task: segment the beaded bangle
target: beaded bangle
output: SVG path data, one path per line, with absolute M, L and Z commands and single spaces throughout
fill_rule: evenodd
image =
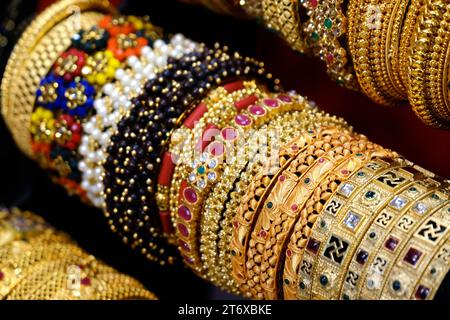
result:
M 249 105 L 248 109 L 235 116 L 232 125 L 228 126 L 221 131 L 221 134 L 216 136 L 214 141 L 206 147 L 207 151 L 201 154 L 200 158 L 193 161 L 192 170 L 185 183 L 181 182 L 180 195 L 180 205 L 178 209 L 177 224 L 177 235 L 184 242 L 180 249 L 184 254 L 189 265 L 198 273 L 202 274 L 205 268 L 200 260 L 199 244 L 196 240 L 199 226 L 198 222 L 203 205 L 211 190 L 220 179 L 225 168 L 239 159 L 233 152 L 243 147 L 241 143 L 245 143 L 250 138 L 254 128 L 260 126 L 266 122 L 271 120 L 274 116 L 281 113 L 303 108 L 293 103 L 291 99 L 287 101 L 282 100 L 284 96 L 275 97 L 269 96 L 269 98 L 262 100 L 260 104 Z M 244 157 L 249 153 L 245 149 L 240 151 L 239 158 Z
M 423 299 L 427 298 L 430 290 L 428 287 L 418 287 L 420 277 L 423 273 L 433 257 L 439 251 L 441 246 L 449 239 L 449 223 L 447 207 L 449 206 L 448 193 L 447 189 L 446 196 L 446 200 L 439 205 L 440 208 L 421 222 L 413 232 L 402 248 L 397 251 L 396 259 L 391 263 L 392 268 L 387 275 L 383 290 L 381 292 L 381 299 L 409 299 L 413 294 L 419 299 Z
M 183 110 L 203 95 L 213 82 L 220 83 L 222 77 L 229 77 L 229 72 L 237 76 L 253 75 L 259 78 L 270 79 L 272 75 L 266 75 L 261 65 L 250 59 L 244 59 L 235 54 L 232 59 L 223 51 L 205 50 L 184 56 L 180 61 L 170 61 L 167 69 L 157 79 L 149 81 L 146 85 L 151 100 L 147 101 L 145 96 L 135 100 L 139 105 L 131 109 L 129 116 L 121 120 L 118 126 L 119 132 L 111 138 L 112 142 L 108 151 L 109 155 L 104 166 L 106 170 L 105 179 L 107 215 L 111 217 L 110 221 L 115 229 L 114 220 L 126 225 L 122 228 L 125 233 L 133 234 L 137 237 L 138 245 L 147 246 L 148 241 L 138 237 L 147 234 L 149 229 L 154 230 L 156 238 L 159 222 L 156 215 L 146 215 L 155 200 L 152 195 L 148 200 L 148 193 L 153 191 L 156 187 L 153 175 L 161 161 L 161 156 L 165 144 L 159 141 L 170 133 Z M 165 106 L 175 99 L 179 102 L 169 108 Z M 144 214 L 138 217 L 135 213 L 136 207 Z M 139 176 L 145 176 L 148 180 L 139 182 Z M 149 153 L 143 160 L 142 156 L 145 149 Z M 156 109 L 146 110 L 153 105 L 157 105 Z M 135 122 L 138 117 L 140 125 Z M 126 170 L 121 165 L 126 165 Z M 198 82 L 196 86 L 194 79 Z M 139 175 L 135 170 L 139 170 Z M 123 237 L 128 240 L 128 236 Z
M 181 181 L 186 179 L 189 173 L 190 169 L 185 167 L 192 163 L 193 152 L 200 152 L 206 147 L 205 143 L 210 142 L 214 137 L 208 134 L 212 132 L 216 133 L 221 128 L 235 116 L 240 108 L 245 108 L 260 95 L 260 90 L 255 82 L 247 82 L 237 81 L 216 89 L 209 94 L 186 119 L 181 127 L 180 131 L 175 132 L 170 140 L 171 145 L 163 158 L 160 172 L 158 178 L 158 190 L 156 198 L 160 213 L 161 219 L 170 216 L 170 189 L 172 184 L 180 186 Z M 172 233 L 174 229 L 170 226 L 170 221 L 162 222 L 164 233 Z M 181 180 L 177 179 L 173 179 L 174 175 L 181 177 Z M 177 159 L 176 164 L 171 160 Z M 173 221 L 175 216 L 171 216 Z M 175 221 L 172 225 L 176 226 Z
M 83 127 L 84 134 L 78 151 L 83 157 L 78 166 L 82 174 L 81 186 L 85 190 L 90 201 L 97 207 L 102 207 L 104 203 L 102 193 L 104 188 L 101 179 L 103 172 L 102 164 L 106 156 L 106 150 L 110 137 L 117 128 L 117 124 L 121 115 L 127 111 L 131 104 L 129 100 L 141 92 L 145 80 L 155 78 L 157 69 L 166 67 L 168 57 L 180 58 L 182 54 L 192 52 L 197 45 L 179 34 L 173 37 L 168 45 L 161 40 L 155 40 L 153 48 L 145 47 L 141 49 L 142 57 L 133 56 L 127 57 L 127 67 L 117 69 L 115 74 L 116 82 L 105 85 L 102 90 L 103 96 L 95 101 L 94 106 L 97 116 L 92 117 Z
M 357 82 L 351 60 L 344 45 L 342 43 L 342 36 L 346 34 L 347 30 L 347 19 L 345 16 L 343 0 L 335 0 L 331 2 L 313 1 L 300 1 L 305 8 L 309 17 L 308 22 L 304 24 L 304 32 L 307 36 L 309 40 L 308 42 L 314 54 L 320 58 L 326 64 L 328 73 L 332 80 L 345 87 L 354 90 L 358 90 L 359 86 Z
M 380 247 L 398 244 L 398 237 L 393 237 L 386 242 L 387 236 L 398 221 L 406 221 L 405 217 L 410 209 L 418 207 L 415 203 L 425 197 L 428 189 L 426 187 L 428 178 L 419 172 L 415 174 L 414 179 L 396 191 L 393 200 L 384 208 L 378 213 L 370 227 L 362 239 L 355 253 L 354 258 L 351 262 L 340 292 L 340 297 L 344 299 L 358 299 L 363 285 L 365 285 L 365 275 L 370 272 L 368 269 L 374 261 L 379 261 L 379 258 L 375 258 Z M 379 263 L 375 262 L 375 265 Z

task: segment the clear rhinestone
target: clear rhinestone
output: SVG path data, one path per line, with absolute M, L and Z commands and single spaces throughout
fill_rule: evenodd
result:
M 216 160 L 212 160 L 208 163 L 208 167 L 211 169 L 213 169 L 217 166 L 217 162 Z
M 347 197 L 352 193 L 355 187 L 354 186 L 354 185 L 347 183 L 345 183 L 339 190 L 339 192 L 343 195 Z
M 197 182 L 197 186 L 201 189 L 202 189 L 206 187 L 206 184 L 205 180 L 202 179 Z
M 203 153 L 200 158 L 200 159 L 202 162 L 206 162 L 208 158 L 208 155 L 205 153 Z
M 391 206 L 399 210 L 403 208 L 406 205 L 407 201 L 403 198 L 399 196 L 395 196 L 391 202 L 390 203 Z
M 419 214 L 424 214 L 428 209 L 427 205 L 421 202 L 414 204 L 413 210 Z
M 190 182 L 194 182 L 196 179 L 196 174 L 195 173 L 191 173 L 188 178 Z
M 344 221 L 345 225 L 349 228 L 353 230 L 355 229 L 361 220 L 361 216 L 351 211 L 347 214 L 347 215 Z
M 208 180 L 212 181 L 216 180 L 217 176 L 215 172 L 210 172 L 207 174 Z

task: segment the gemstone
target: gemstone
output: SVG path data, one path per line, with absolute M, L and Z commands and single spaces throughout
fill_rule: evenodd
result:
M 190 252 L 190 246 L 184 241 L 180 239 L 178 242 L 181 249 L 187 252 Z
M 288 103 L 290 103 L 292 101 L 291 97 L 290 97 L 287 95 L 280 94 L 277 98 L 281 101 Z
M 204 166 L 201 166 L 197 168 L 197 173 L 200 174 L 204 174 L 206 170 Z
M 236 256 L 237 255 L 235 251 L 236 250 L 231 250 L 231 254 L 232 256 Z
M 309 178 L 305 178 L 304 181 L 305 184 L 309 184 L 311 181 L 311 179 Z
M 367 262 L 369 255 L 370 254 L 366 251 L 362 249 L 357 253 L 356 260 L 359 264 L 363 265 Z
M 328 29 L 330 29 L 331 28 L 333 23 L 331 19 L 330 18 L 326 18 L 324 21 L 324 26 Z
M 310 4 L 312 8 L 313 8 L 317 7 L 318 1 L 319 0 L 310 0 Z
M 190 188 L 185 188 L 184 192 L 183 190 L 184 197 L 188 202 L 193 203 L 197 202 L 198 197 L 194 189 Z
M 263 230 L 259 233 L 259 237 L 264 238 L 267 236 L 267 232 L 264 230 Z
M 361 153 L 357 153 L 356 155 L 357 157 L 361 157 L 364 155 Z
M 365 198 L 371 200 L 373 200 L 376 196 L 376 192 L 369 190 L 371 191 L 367 191 L 365 195 Z
M 237 228 L 239 227 L 239 222 L 238 221 L 234 221 L 233 224 L 234 227 Z
M 328 53 L 326 56 L 326 59 L 329 64 L 333 62 L 334 58 L 334 55 L 332 53 Z
M 393 251 L 395 250 L 399 242 L 399 240 L 393 237 L 390 237 L 386 240 L 385 245 L 385 246 L 388 250 Z
M 81 285 L 88 286 L 92 285 L 91 284 L 91 279 L 88 277 L 84 277 L 86 278 L 81 279 L 81 282 L 80 280 Z
M 191 183 L 195 181 L 196 179 L 196 174 L 195 173 L 191 173 L 188 178 Z
M 321 163 L 322 163 L 326 160 L 323 158 L 319 158 L 318 162 Z
M 328 277 L 324 275 L 321 275 L 319 279 L 320 283 L 322 286 L 326 286 L 328 283 Z
M 263 101 L 266 106 L 273 108 L 277 108 L 279 105 L 278 101 L 274 99 L 264 99 Z
M 319 35 L 318 33 L 314 31 L 315 32 L 312 32 L 311 36 L 313 41 L 318 41 L 319 39 Z
M 361 171 L 357 173 L 357 176 L 360 177 L 364 177 L 365 175 L 365 173 Z
M 178 230 L 182 236 L 186 237 L 189 236 L 189 231 L 187 227 L 183 224 L 182 225 L 181 223 L 177 225 Z
M 430 197 L 434 200 L 440 200 L 440 197 L 436 194 L 434 194 Z
M 209 172 L 207 175 L 208 180 L 213 181 L 215 181 L 217 177 L 216 173 L 214 172 Z
M 243 114 L 240 114 L 235 117 L 235 121 L 238 125 L 243 126 L 247 126 L 251 124 L 251 119 L 247 116 Z
M 436 268 L 432 268 L 430 271 L 430 274 L 434 275 L 434 273 L 435 275 L 437 271 Z
M 375 239 L 376 237 L 376 233 L 374 232 L 370 232 L 369 236 L 371 239 Z
M 307 244 L 307 250 L 314 254 L 318 254 L 317 253 L 320 247 L 321 242 L 313 238 L 310 238 Z
M 202 179 L 197 182 L 197 186 L 201 189 L 202 189 L 206 187 L 206 184 L 205 180 Z
M 299 286 L 300 288 L 300 289 L 304 290 L 306 288 L 306 284 L 305 286 L 304 282 L 300 282 Z
M 296 204 L 292 204 L 291 206 L 291 210 L 294 212 L 296 212 L 298 209 L 298 205 Z
M 408 251 L 404 258 L 404 261 L 414 266 L 415 265 L 416 265 L 420 258 L 422 254 L 422 252 L 416 249 L 411 247 Z
M 194 259 L 191 257 L 189 257 L 185 256 L 184 259 L 185 262 L 189 264 L 193 264 L 194 263 Z
M 414 205 L 413 210 L 419 214 L 423 215 L 428 209 L 427 205 L 421 202 L 419 202 Z
M 5 275 L 1 270 L 0 272 L 0 281 L 2 281 L 4 279 Z
M 294 151 L 298 151 L 299 149 L 300 148 L 296 145 L 295 144 L 291 145 L 291 150 Z
M 249 107 L 249 110 L 251 114 L 259 116 L 264 115 L 266 112 L 264 108 L 258 105 L 253 105 Z
M 284 182 L 286 178 L 284 175 L 282 175 L 279 177 L 279 181 L 281 182 Z
M 219 142 L 213 142 L 213 143 L 209 145 L 209 152 L 214 156 L 220 156 L 224 154 L 225 150 L 225 148 L 223 144 Z
M 367 286 L 369 289 L 374 288 L 375 284 L 375 283 L 372 279 L 368 279 L 367 282 Z
M 430 292 L 430 289 L 422 285 L 419 285 L 418 289 L 416 291 L 415 296 L 417 299 L 424 300 L 427 298 Z
M 342 171 L 341 169 L 341 174 L 344 175 L 348 175 L 349 173 L 349 171 L 345 169 L 343 169 Z
M 289 248 L 286 252 L 287 256 L 291 257 L 292 256 L 292 252 Z
M 399 196 L 395 196 L 391 202 L 390 203 L 391 206 L 399 210 L 403 208 L 406 205 L 407 201 L 403 198 Z
M 410 187 L 409 190 L 411 192 L 417 192 L 417 189 L 414 187 Z
M 322 228 L 325 228 L 327 225 L 325 220 L 321 220 L 320 225 Z
M 350 300 L 350 297 L 346 294 L 343 295 L 343 300 Z
M 392 284 L 392 287 L 394 291 L 399 291 L 401 289 L 401 285 L 400 281 L 396 280 L 394 280 Z
M 236 130 L 237 129 L 235 129 L 231 127 L 227 127 L 229 128 L 224 128 L 221 132 L 221 134 L 223 138 L 225 141 L 229 141 L 233 140 L 237 138 L 238 134 Z
M 213 159 L 208 163 L 208 167 L 211 169 L 214 169 L 217 165 L 217 161 L 214 159 Z
M 191 220 L 192 216 L 191 212 L 190 211 L 186 206 L 182 205 L 178 208 L 178 214 L 182 219 L 187 221 Z
M 346 183 L 340 187 L 339 192 L 343 195 L 347 197 L 352 193 L 355 187 L 354 186 L 354 185 L 347 183 Z
M 358 214 L 351 211 L 349 211 L 344 221 L 344 224 L 349 228 L 353 230 L 355 230 L 357 226 L 361 220 L 361 216 Z
M 268 202 L 267 204 L 267 208 L 271 209 L 273 207 L 273 203 L 272 202 Z
M 289 283 L 291 282 L 287 279 L 284 279 L 284 283 L 287 285 L 291 284 Z

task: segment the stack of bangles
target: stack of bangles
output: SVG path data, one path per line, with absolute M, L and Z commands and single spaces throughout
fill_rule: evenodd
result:
M 346 88 L 361 91 L 375 102 L 388 106 L 405 105 L 409 103 L 416 114 L 424 123 L 437 128 L 448 129 L 450 125 L 450 78 L 450 26 L 449 22 L 450 8 L 446 0 L 331 0 L 327 1 L 309 0 L 263 0 L 259 1 L 247 0 L 216 0 L 212 1 L 180 0 L 186 2 L 201 3 L 214 11 L 239 17 L 245 14 L 262 22 L 267 28 L 275 30 L 295 51 L 302 53 L 311 53 L 324 62 L 330 78 Z M 234 5 L 234 9 L 229 9 L 230 5 Z
M 155 295 L 147 291 L 139 282 L 132 278 L 119 273 L 112 268 L 99 261 L 79 248 L 68 236 L 55 230 L 34 214 L 16 209 L 10 210 L 0 208 L 0 299 L 13 300 L 126 300 L 134 299 L 156 300 Z
M 147 18 L 110 15 L 108 9 L 89 1 L 96 20 L 69 35 L 72 40 L 64 46 L 54 46 L 50 63 L 39 61 L 38 48 L 57 37 L 51 32 L 68 19 L 56 22 L 31 48 L 22 40 L 17 44 L 2 83 L 4 117 L 19 146 L 51 173 L 54 179 L 83 200 L 103 210 L 109 226 L 126 244 L 151 260 L 163 265 L 181 262 L 202 278 L 229 292 L 256 299 L 433 299 L 450 268 L 450 183 L 408 161 L 396 153 L 373 143 L 353 130 L 344 120 L 320 111 L 314 103 L 294 92 L 282 93 L 278 80 L 265 70 L 264 64 L 217 45 L 210 48 L 177 35 L 163 39 L 161 29 L 152 25 Z M 355 85 L 350 64 L 337 64 L 333 74 L 351 87 Z M 57 3 L 38 16 L 21 38 L 28 37 L 50 11 L 56 17 L 60 7 Z M 12 85 L 20 87 L 18 79 L 34 79 L 20 97 L 11 91 Z M 23 60 L 27 49 L 33 58 L 19 74 L 12 67 Z M 347 23 L 337 11 L 335 17 L 342 23 L 334 34 L 341 35 Z M 311 21 L 308 32 L 322 20 L 310 9 Z M 322 28 L 312 52 L 321 50 Z M 63 0 L 62 3 L 85 3 L 81 0 Z M 263 1 L 263 5 L 274 9 L 272 1 Z M 378 81 L 380 97 L 386 97 Z M 341 51 L 327 45 L 329 52 Z M 336 7 L 341 8 L 342 1 L 336 1 Z

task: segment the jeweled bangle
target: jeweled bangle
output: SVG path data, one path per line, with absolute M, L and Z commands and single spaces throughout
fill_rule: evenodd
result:
M 101 17 L 103 13 L 114 11 L 107 1 L 99 0 L 92 1 L 82 0 L 65 0 L 54 4 L 38 16 L 28 27 L 24 32 L 15 47 L 8 61 L 2 81 L 2 112 L 15 140 L 22 151 L 27 155 L 32 157 L 31 147 L 27 131 L 34 102 L 34 96 L 39 81 L 49 70 L 58 54 L 64 51 L 70 44 L 70 38 L 77 28 L 85 28 L 96 24 Z M 76 6 L 80 13 L 74 22 L 73 11 L 67 9 Z M 24 72 L 24 67 L 29 68 Z
M 352 181 L 343 183 L 329 198 L 323 206 L 323 210 L 320 214 L 320 223 L 315 223 L 309 231 L 308 240 L 305 249 L 300 257 L 299 268 L 299 275 L 298 285 L 299 289 L 297 298 L 302 300 L 305 299 L 311 299 L 311 292 L 313 284 L 312 280 L 315 270 L 323 270 L 318 268 L 316 261 L 323 243 L 327 240 L 326 238 L 328 227 L 335 219 L 335 214 L 349 201 L 348 199 L 360 186 L 368 183 L 378 175 L 389 169 L 393 161 L 388 158 L 383 161 L 378 159 L 365 164 L 363 168 L 354 173 L 347 179 L 352 179 Z M 329 283 L 328 277 L 323 277 L 322 282 L 328 285 Z M 294 240 L 294 237 L 290 240 Z M 288 246 L 292 246 L 290 243 Z
M 142 47 L 140 57 L 134 56 L 127 57 L 127 67 L 117 69 L 115 73 L 116 82 L 105 85 L 102 90 L 103 96 L 95 101 L 94 106 L 97 116 L 92 117 L 83 127 L 84 134 L 78 151 L 83 157 L 78 166 L 82 174 L 81 187 L 87 191 L 87 197 L 96 207 L 102 207 L 104 203 L 102 195 L 103 185 L 101 179 L 103 172 L 102 162 L 106 159 L 106 150 L 110 137 L 117 128 L 117 124 L 121 115 L 127 112 L 131 104 L 129 100 L 139 94 L 145 81 L 154 78 L 158 69 L 165 67 L 168 57 L 180 58 L 182 54 L 192 52 L 197 45 L 179 34 L 171 38 L 170 43 L 166 44 L 161 40 L 154 41 L 153 49 L 149 47 Z
M 233 222 L 234 227 L 231 245 L 233 276 L 235 280 L 240 286 L 242 292 L 249 297 L 262 298 L 262 289 L 259 283 L 259 277 L 253 278 L 254 272 L 250 270 L 256 264 L 248 262 L 247 259 L 251 260 L 256 259 L 255 254 L 248 254 L 256 246 L 261 247 L 262 245 L 255 240 L 252 231 L 257 218 L 267 197 L 270 193 L 277 180 L 287 167 L 292 163 L 296 163 L 297 157 L 310 160 L 317 156 L 313 155 L 317 149 L 331 141 L 333 141 L 332 137 L 340 134 L 338 128 L 332 129 L 319 129 L 317 133 L 313 131 L 304 133 L 294 141 L 288 144 L 280 150 L 280 156 L 276 158 L 270 159 L 253 180 L 246 194 L 242 199 L 239 207 Z M 264 238 L 265 233 L 255 236 Z M 309 165 L 305 163 L 305 168 Z
M 306 8 L 309 19 L 303 26 L 305 35 L 311 48 L 313 53 L 323 61 L 327 67 L 327 71 L 331 78 L 339 84 L 347 88 L 354 90 L 359 89 L 351 59 L 346 47 L 342 43 L 347 32 L 347 19 L 345 15 L 343 0 L 323 1 L 312 0 L 299 2 Z
M 251 105 L 245 110 L 235 116 L 232 124 L 223 128 L 220 134 L 215 137 L 215 141 L 206 146 L 206 152 L 201 153 L 200 158 L 194 160 L 191 171 L 185 183 L 181 182 L 180 197 L 180 205 L 178 209 L 177 224 L 177 234 L 179 239 L 183 240 L 185 245 L 181 246 L 180 249 L 183 254 L 188 265 L 198 273 L 201 274 L 205 271 L 204 266 L 200 258 L 199 242 L 196 235 L 199 231 L 199 224 L 198 223 L 204 202 L 209 195 L 211 190 L 220 179 L 225 168 L 235 161 L 238 161 L 237 156 L 232 153 L 241 148 L 243 143 L 249 139 L 253 130 L 272 119 L 275 115 L 304 107 L 293 104 L 291 99 L 288 101 L 283 101 L 281 95 L 279 101 L 275 97 L 269 96 L 269 98 L 263 99 L 260 104 L 255 104 Z M 239 150 L 244 158 L 247 154 L 245 150 Z
M 239 4 L 242 8 L 250 17 L 262 19 L 263 16 L 262 1 L 258 0 L 246 0 L 244 1 L 239 1 Z
M 359 299 L 362 287 L 366 285 L 366 276 L 371 273 L 370 268 L 375 268 L 380 262 L 380 258 L 376 255 L 382 246 L 397 246 L 399 242 L 399 237 L 394 235 L 390 239 L 388 236 L 396 224 L 400 221 L 407 221 L 405 217 L 408 215 L 409 210 L 416 210 L 424 205 L 419 201 L 427 196 L 427 181 L 428 177 L 417 171 L 413 180 L 396 191 L 392 201 L 379 212 L 358 245 L 358 247 L 348 268 L 345 280 L 342 285 L 339 296 L 342 299 Z M 391 176 L 395 179 L 394 175 Z
M 223 275 L 226 288 L 232 288 L 235 292 L 238 287 L 232 276 L 231 263 L 230 242 L 232 238 L 232 231 L 234 227 L 232 221 L 242 198 L 251 182 L 251 180 L 258 172 L 258 171 L 264 164 L 265 157 L 258 157 L 254 161 L 246 163 L 242 168 L 238 169 L 238 174 L 234 177 L 233 190 L 229 193 L 227 202 L 221 213 L 222 220 L 220 222 L 221 230 L 219 231 L 218 252 L 219 257 L 218 262 L 219 269 L 217 273 Z M 301 111 L 297 111 L 292 114 L 299 118 L 292 123 L 297 123 L 297 130 L 286 128 L 282 125 L 286 122 L 291 123 L 283 118 L 290 118 L 289 114 L 279 116 L 279 124 L 277 125 L 276 120 L 272 121 L 268 131 L 271 132 L 272 125 L 276 128 L 281 127 L 283 128 L 280 134 L 280 144 L 282 145 L 286 143 L 298 133 L 298 129 L 305 130 L 313 129 L 317 130 L 322 126 L 340 126 L 348 129 L 348 125 L 341 119 L 326 114 L 322 111 L 318 111 L 315 105 L 312 101 L 308 101 L 301 96 L 294 93 L 288 95 L 298 103 L 308 105 Z
M 397 105 L 401 99 L 392 94 L 389 83 L 385 79 L 386 74 L 379 68 L 385 64 L 384 56 L 386 43 L 383 43 L 383 39 L 386 35 L 385 29 L 389 24 L 389 16 L 392 10 L 394 0 L 383 3 L 372 3 L 368 1 L 349 0 L 349 27 L 348 32 L 349 46 L 353 59 L 354 67 L 361 90 L 374 101 L 383 105 Z
M 151 80 L 145 85 L 148 90 L 148 98 L 142 97 L 135 99 L 139 105 L 131 109 L 129 116 L 121 120 L 118 127 L 119 133 L 112 137 L 112 143 L 109 148 L 109 155 L 105 164 L 105 181 L 108 215 L 115 219 L 110 220 L 112 224 L 121 217 L 126 226 L 125 232 L 137 234 L 137 242 L 144 242 L 139 236 L 147 236 L 148 230 L 160 230 L 158 214 L 147 214 L 155 201 L 153 193 L 156 187 L 155 175 L 161 161 L 162 152 L 165 151 L 165 142 L 175 125 L 180 122 L 179 115 L 188 115 L 183 112 L 204 95 L 213 83 L 220 83 L 225 78 L 244 76 L 252 76 L 264 80 L 271 79 L 271 75 L 265 73 L 261 64 L 251 59 L 245 59 L 236 54 L 230 56 L 225 51 L 206 49 L 202 51 L 184 56 L 181 60 L 171 60 L 167 68 L 157 79 Z M 157 107 L 151 110 L 147 107 L 157 104 Z M 137 216 L 136 209 L 144 214 Z M 149 153 L 143 157 L 144 149 Z M 141 220 L 145 217 L 146 221 Z
M 308 51 L 307 43 L 302 30 L 299 11 L 299 1 L 291 0 L 281 0 L 273 2 L 276 7 L 279 14 L 273 18 L 278 19 L 278 23 L 277 25 L 280 33 L 289 45 L 295 50 L 301 53 L 304 53 Z
M 449 240 L 450 230 L 450 222 L 448 218 L 448 208 L 450 203 L 448 190 L 441 190 L 440 196 L 444 196 L 444 200 L 438 205 L 439 209 L 424 219 L 414 228 L 413 232 L 402 248 L 398 248 L 396 259 L 391 262 L 392 267 L 390 271 L 387 275 L 383 290 L 381 292 L 381 299 L 408 299 L 415 297 L 421 300 L 429 298 L 431 288 L 423 285 L 419 283 L 421 275 L 425 272 L 427 266 L 432 260 L 434 255 L 440 251 L 443 244 Z M 433 286 L 438 287 L 439 283 Z M 447 262 L 447 270 L 449 265 Z
M 428 77 L 427 72 L 429 66 L 431 53 L 433 52 L 438 30 L 441 22 L 436 18 L 444 15 L 446 11 L 446 7 L 442 1 L 427 2 L 421 13 L 415 35 L 412 41 L 408 70 L 409 85 L 408 88 L 408 96 L 412 107 L 417 116 L 425 123 L 437 127 L 444 128 L 448 126 L 439 116 L 433 108 L 427 82 Z
M 194 150 L 201 152 L 204 147 L 206 147 L 205 143 L 211 142 L 217 132 L 236 115 L 239 110 L 246 107 L 258 98 L 261 93 L 258 85 L 253 81 L 248 82 L 236 81 L 220 87 L 212 91 L 195 109 L 186 119 L 181 127 L 171 135 L 169 151 L 166 151 L 162 159 L 161 169 L 158 178 L 158 191 L 156 197 L 163 229 L 166 234 L 171 234 L 174 230 L 171 225 L 170 212 L 170 190 L 172 183 L 179 186 L 182 180 L 186 179 L 190 171 L 185 167 L 191 164 Z M 172 179 L 175 174 L 177 179 Z M 176 227 L 176 222 L 172 224 Z

